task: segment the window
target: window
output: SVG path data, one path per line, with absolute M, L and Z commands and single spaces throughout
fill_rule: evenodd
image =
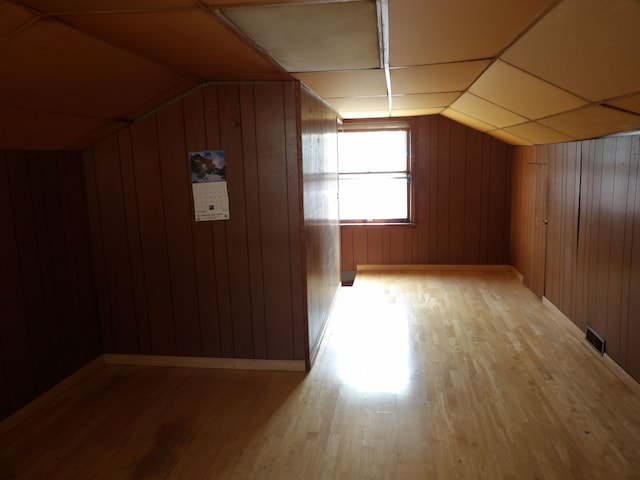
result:
M 344 125 L 338 136 L 339 194 L 340 223 L 410 223 L 410 173 L 409 128 L 405 125 L 360 125 L 351 124 Z

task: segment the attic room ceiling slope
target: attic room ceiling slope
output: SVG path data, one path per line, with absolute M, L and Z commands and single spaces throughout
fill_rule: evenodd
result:
M 0 148 L 41 149 L 83 148 L 208 81 L 264 81 L 297 78 L 321 96 L 345 118 L 387 117 L 440 114 L 513 144 L 542 144 L 601 136 L 640 128 L 640 0 L 488 0 L 484 2 L 425 0 L 135 0 L 0 0 Z

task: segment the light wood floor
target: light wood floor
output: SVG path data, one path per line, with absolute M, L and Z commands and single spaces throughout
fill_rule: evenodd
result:
M 106 366 L 22 424 L 0 437 L 0 478 L 49 479 L 352 479 L 640 479 L 640 400 L 583 345 L 564 328 L 538 300 L 508 272 L 360 272 L 353 288 L 342 288 L 320 352 L 312 372 L 270 372 L 114 366 Z

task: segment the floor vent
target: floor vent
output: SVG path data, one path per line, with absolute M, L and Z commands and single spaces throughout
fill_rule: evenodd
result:
M 587 327 L 586 334 L 586 340 L 597 350 L 598 350 L 601 355 L 603 355 L 605 350 L 605 340 L 599 335 L 590 327 Z

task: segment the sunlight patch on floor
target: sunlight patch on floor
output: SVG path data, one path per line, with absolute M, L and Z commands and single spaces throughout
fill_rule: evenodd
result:
M 409 331 L 406 307 L 402 305 L 377 302 L 363 298 L 361 302 L 350 302 L 350 307 L 341 308 L 338 316 L 333 321 L 331 347 L 335 351 L 338 375 L 345 384 L 356 390 L 369 393 L 382 393 L 399 394 L 405 392 L 409 386 L 410 372 Z

